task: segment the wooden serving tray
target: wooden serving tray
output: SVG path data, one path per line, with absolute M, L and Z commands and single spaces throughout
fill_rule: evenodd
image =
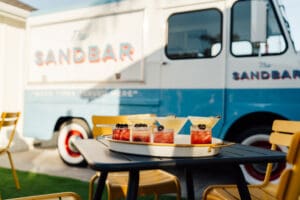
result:
M 115 140 L 110 137 L 103 138 L 108 142 L 109 149 L 113 151 L 124 153 L 139 155 L 151 156 L 158 157 L 196 157 L 213 156 L 219 153 L 221 147 L 224 146 L 222 139 L 214 138 L 212 140 L 212 144 L 190 144 L 190 135 L 175 135 L 175 144 L 156 143 L 134 142 Z

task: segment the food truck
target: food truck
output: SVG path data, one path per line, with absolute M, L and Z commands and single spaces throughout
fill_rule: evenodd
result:
M 283 119 L 300 120 L 299 110 L 300 106 L 300 57 L 295 48 L 283 7 L 277 0 L 170 0 L 112 0 L 110 1 L 96 1 L 91 5 L 83 5 L 60 9 L 34 12 L 27 20 L 26 82 L 24 87 L 24 136 L 46 141 L 56 138 L 59 153 L 64 162 L 71 165 L 84 164 L 84 160 L 72 145 L 74 139 L 91 137 L 91 115 L 120 115 L 146 113 L 153 113 L 159 116 L 172 115 L 181 117 L 190 116 L 221 116 L 220 120 L 213 130 L 214 137 L 246 144 L 266 147 L 273 119 Z M 249 182 L 261 181 L 263 177 L 261 166 L 256 165 L 242 169 Z

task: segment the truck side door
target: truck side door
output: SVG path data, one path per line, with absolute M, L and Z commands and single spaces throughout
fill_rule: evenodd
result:
M 269 112 L 281 116 L 296 118 L 296 116 L 288 116 L 289 106 L 297 104 L 296 98 L 298 91 L 291 92 L 293 88 L 299 87 L 299 71 L 297 68 L 298 63 L 296 55 L 288 36 L 285 32 L 284 25 L 276 6 L 272 1 L 238 1 L 233 4 L 231 8 L 231 18 L 230 51 L 228 59 L 227 95 L 228 93 L 227 116 L 228 120 L 234 121 L 243 116 L 253 113 L 264 113 L 266 119 Z M 255 2 L 265 2 L 265 10 L 260 12 L 265 14 L 255 21 L 253 10 L 262 8 L 255 8 Z M 266 30 L 264 42 L 254 37 L 255 32 L 261 32 Z M 262 27 L 261 24 L 266 21 L 264 29 L 256 27 Z M 267 120 L 257 120 L 262 123 Z M 257 126 L 257 122 L 251 122 Z M 294 113 L 292 108 L 290 114 Z M 251 24 L 256 24 L 256 26 L 251 26 Z M 261 19 L 265 16 L 266 20 Z M 248 126 L 252 125 L 248 122 Z
M 221 1 L 215 2 L 173 7 L 164 9 L 164 18 L 167 25 L 166 31 L 165 48 L 162 52 L 162 62 L 160 71 L 161 75 L 161 98 L 162 100 L 161 113 L 165 113 L 168 110 L 172 110 L 176 113 L 183 116 L 192 115 L 200 115 L 204 116 L 217 115 L 222 116 L 223 111 L 225 76 L 225 67 L 226 59 L 224 49 L 224 30 L 225 28 L 223 24 L 226 19 L 224 15 L 225 3 Z

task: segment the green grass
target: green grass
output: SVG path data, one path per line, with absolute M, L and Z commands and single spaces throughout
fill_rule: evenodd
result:
M 21 197 L 34 195 L 51 193 L 55 192 L 72 191 L 77 193 L 81 196 L 83 200 L 88 200 L 88 182 L 80 181 L 80 180 L 62 177 L 52 176 L 36 173 L 21 171 L 16 171 L 20 182 L 21 188 L 20 190 L 16 190 L 12 174 L 10 169 L 0 168 L 0 193 L 3 199 Z M 176 200 L 175 196 L 162 196 L 159 200 Z M 137 199 L 141 200 L 151 200 L 154 198 L 149 196 L 146 197 L 141 197 Z M 106 199 L 106 193 L 105 193 L 103 199 Z
M 17 171 L 17 174 L 20 182 L 21 188 L 20 190 L 17 190 L 15 186 L 12 174 L 10 169 L 0 168 L 0 192 L 3 199 L 19 197 L 26 196 L 41 194 L 45 194 L 49 193 L 67 191 L 72 191 L 77 193 L 84 199 L 88 199 L 88 182 L 67 178 L 47 175 L 29 172 Z

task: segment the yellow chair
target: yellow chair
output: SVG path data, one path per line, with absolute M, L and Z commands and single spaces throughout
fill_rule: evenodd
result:
M 82 199 L 77 193 L 71 192 L 59 192 L 61 193 L 57 193 L 47 194 L 39 195 L 23 197 L 8 199 L 9 200 L 52 200 L 56 199 L 63 200 L 63 199 L 70 200 L 82 200 Z
M 0 131 L 7 131 L 8 137 L 7 144 L 3 146 L 5 147 L 0 147 L 0 154 L 8 153 L 7 154 L 9 159 L 16 188 L 20 190 L 20 186 L 16 171 L 14 166 L 10 150 L 10 147 L 14 138 L 15 133 L 16 131 L 16 127 L 19 119 L 20 113 L 21 112 L 3 112 L 1 116 L 0 127 Z
M 181 199 L 181 190 L 180 183 L 179 179 L 175 176 L 163 170 L 141 170 L 140 173 L 140 179 L 139 184 L 138 195 L 154 195 L 157 200 L 161 194 L 176 193 L 176 198 L 177 200 Z M 129 172 L 113 172 L 108 174 L 106 185 L 108 193 L 108 200 L 113 200 L 126 197 L 128 182 Z M 93 126 L 93 135 L 96 136 L 112 134 L 112 125 L 115 125 L 117 123 L 129 123 L 128 116 L 92 116 Z M 100 172 L 98 172 L 90 179 L 89 192 L 89 199 L 92 199 L 94 184 L 95 180 L 100 176 Z M 141 117 L 148 116 L 148 114 L 144 115 L 134 115 Z
M 267 166 L 265 178 L 262 184 L 258 185 L 249 185 L 248 188 L 252 199 L 275 200 L 297 200 L 300 193 L 300 122 L 296 121 L 280 120 L 274 120 L 272 128 L 273 132 L 271 133 L 269 141 L 272 144 L 271 149 L 276 150 L 280 144 L 282 146 L 287 146 L 289 149 L 287 155 L 287 162 L 293 167 L 291 168 L 287 167 L 282 173 L 279 180 L 278 184 L 271 183 L 269 179 L 272 171 L 272 163 L 269 163 Z M 203 199 L 210 200 L 236 200 L 240 198 L 236 185 L 214 185 L 207 187 L 203 194 Z

